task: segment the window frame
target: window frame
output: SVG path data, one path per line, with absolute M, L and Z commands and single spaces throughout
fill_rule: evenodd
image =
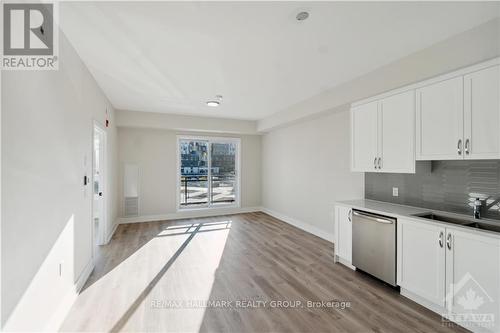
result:
M 241 139 L 236 137 L 197 136 L 185 135 L 177 135 L 176 146 L 176 211 L 178 212 L 210 210 L 221 208 L 239 208 L 241 205 L 241 167 Z M 209 152 L 207 158 L 208 169 L 207 178 L 208 187 L 207 198 L 207 204 L 192 206 L 181 206 L 181 196 L 180 191 L 181 171 L 180 169 L 181 165 L 180 142 L 182 140 L 194 140 L 207 141 Z M 211 203 L 211 196 L 211 146 L 212 143 L 232 143 L 236 145 L 235 168 L 236 173 L 235 196 L 235 201 L 231 203 Z

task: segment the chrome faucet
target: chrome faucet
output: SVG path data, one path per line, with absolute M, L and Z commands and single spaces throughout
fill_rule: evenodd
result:
M 474 200 L 473 209 L 474 209 L 473 212 L 474 219 L 480 219 L 481 217 L 480 211 L 481 209 L 482 203 L 480 199 L 478 198 L 476 198 L 475 202 Z

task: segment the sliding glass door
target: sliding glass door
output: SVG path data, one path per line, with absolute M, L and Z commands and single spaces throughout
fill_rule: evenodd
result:
M 208 141 L 200 140 L 191 140 L 179 139 L 180 163 L 180 202 L 182 206 L 202 206 L 208 204 L 209 200 L 208 191 L 208 148 L 209 144 Z
M 179 208 L 203 208 L 216 207 L 228 205 L 237 205 L 239 196 L 239 139 L 225 138 L 197 137 L 179 137 L 178 142 L 178 146 L 179 154 L 178 159 L 179 171 L 178 178 Z
M 215 204 L 234 203 L 236 198 L 235 194 L 236 184 L 236 143 L 222 143 L 212 142 L 210 149 L 211 172 L 210 177 L 210 188 L 211 202 Z

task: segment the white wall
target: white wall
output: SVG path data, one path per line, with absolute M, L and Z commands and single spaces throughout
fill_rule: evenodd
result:
M 445 40 L 418 52 L 414 53 L 360 77 L 340 85 L 292 106 L 258 122 L 258 131 L 266 131 L 295 122 L 300 121 L 341 106 L 350 103 L 419 81 L 480 62 L 500 56 L 500 18 L 498 18 Z
M 93 120 L 105 123 L 105 109 L 109 109 L 110 122 L 114 123 L 114 110 L 62 32 L 59 32 L 59 71 L 6 71 L 2 73 L 2 255 L 2 327 L 6 330 L 37 331 L 56 328 L 75 296 L 75 284 L 82 282 L 81 276 L 86 269 L 91 267 L 92 245 L 91 212 L 92 187 L 83 188 L 83 174 L 91 175 Z M 108 175 L 115 176 L 116 160 L 116 129 L 112 126 L 107 130 L 109 159 Z M 108 230 L 112 230 L 117 213 L 116 190 L 116 179 L 110 176 L 108 188 L 113 189 L 109 194 Z M 59 263 L 62 263 L 62 277 L 59 276 Z
M 191 132 L 181 132 L 169 130 L 132 128 L 118 128 L 119 187 L 119 199 L 120 214 L 123 214 L 123 179 L 124 165 L 127 163 L 139 165 L 139 194 L 140 198 L 139 209 L 139 218 L 133 218 L 121 221 L 136 221 L 160 218 L 176 217 L 176 177 L 177 135 L 182 134 L 193 135 L 222 136 L 222 134 Z M 248 208 L 260 206 L 261 186 L 260 182 L 261 176 L 261 137 L 257 135 L 230 135 L 241 138 L 241 207 Z
M 349 117 L 348 107 L 343 107 L 332 114 L 300 123 L 273 131 L 263 136 L 262 147 L 262 197 L 263 207 L 276 216 L 290 221 L 319 236 L 333 241 L 334 211 L 333 203 L 337 200 L 360 198 L 364 196 L 364 173 L 350 173 L 350 158 Z
M 263 138 L 263 172 L 262 199 L 263 205 L 277 216 L 299 225 L 325 238 L 333 239 L 333 204 L 335 200 L 341 200 L 364 197 L 363 184 L 363 175 L 349 172 L 350 150 L 348 104 L 380 93 L 495 57 L 500 55 L 500 19 L 496 19 L 464 32 L 344 84 L 299 103 L 258 122 L 258 131 L 270 131 Z

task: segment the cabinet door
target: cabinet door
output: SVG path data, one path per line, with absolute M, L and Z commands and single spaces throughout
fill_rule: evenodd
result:
M 500 66 L 495 66 L 464 76 L 464 158 L 469 159 L 496 159 L 500 158 Z
M 381 158 L 381 172 L 415 173 L 415 149 L 414 145 L 415 141 L 415 94 L 414 90 L 395 95 L 382 100 L 380 103 L 379 124 L 380 124 L 379 131 L 380 148 L 379 155 Z
M 416 116 L 417 127 L 416 132 L 417 160 L 438 160 L 463 159 L 463 77 L 457 77 L 417 89 L 416 93 L 417 117 Z
M 447 307 L 453 317 L 460 320 L 462 313 L 470 320 L 465 324 L 488 324 L 488 315 L 493 315 L 493 327 L 488 328 L 493 332 L 500 332 L 500 240 L 496 238 L 459 230 L 446 229 L 451 241 L 447 245 L 446 265 Z
M 444 245 L 445 239 L 445 229 L 441 227 L 413 221 L 409 221 L 402 219 L 398 219 L 397 238 L 398 249 L 397 253 L 398 263 L 397 271 L 398 277 L 398 284 L 403 288 L 434 304 L 444 307 L 445 303 L 445 250 Z
M 351 124 L 352 128 L 351 151 L 352 158 L 351 167 L 351 171 L 372 172 L 377 171 L 375 168 L 375 160 L 378 156 L 377 147 L 377 136 L 378 126 L 377 122 L 378 116 L 378 102 L 374 102 L 355 107 L 351 111 Z
M 336 255 L 343 259 L 349 263 L 351 263 L 352 255 L 352 214 L 351 216 L 352 210 L 350 207 L 336 206 L 335 211 L 336 209 L 336 242 L 335 247 Z

